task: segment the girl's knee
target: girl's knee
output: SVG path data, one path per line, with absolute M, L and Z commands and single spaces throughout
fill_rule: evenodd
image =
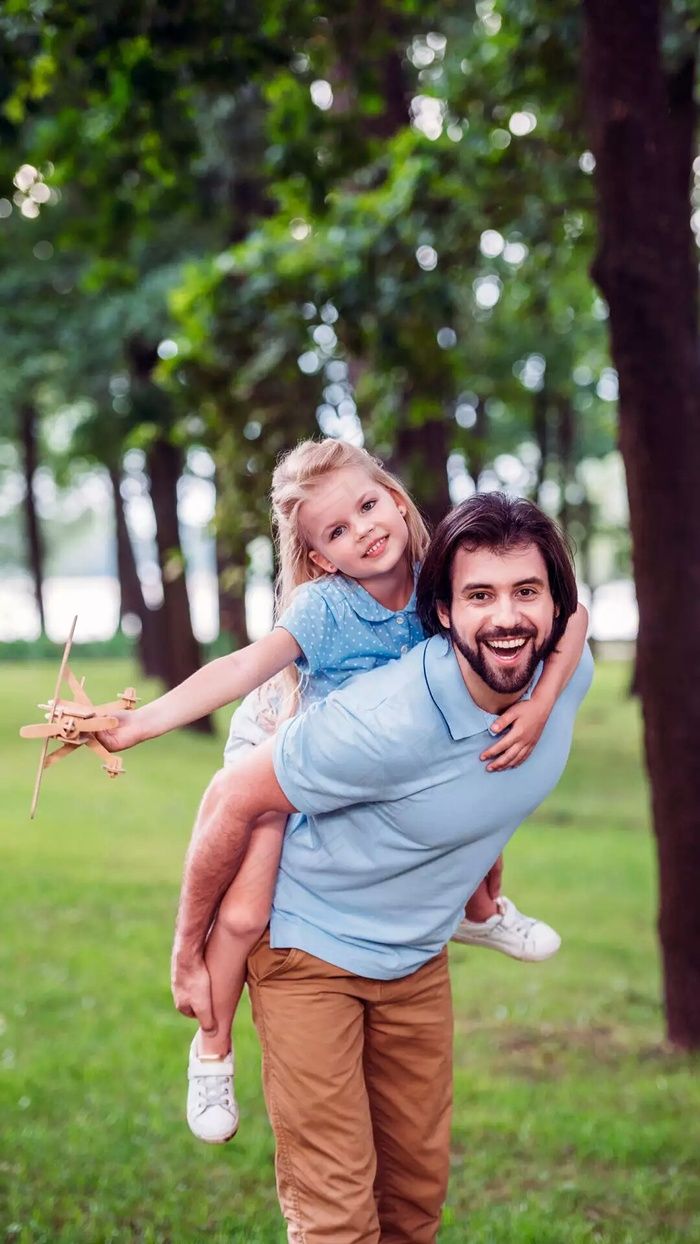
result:
M 270 902 L 246 898 L 236 899 L 235 895 L 226 895 L 221 904 L 217 918 L 217 925 L 237 940 L 255 941 L 261 936 L 269 921 L 270 913 Z

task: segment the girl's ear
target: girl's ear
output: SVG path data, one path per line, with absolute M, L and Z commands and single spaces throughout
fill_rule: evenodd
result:
M 400 494 L 391 489 L 390 490 L 389 490 L 392 497 L 400 514 L 404 517 L 406 516 L 407 510 L 406 504 Z
M 337 567 L 334 565 L 326 558 L 315 550 L 311 549 L 308 554 L 309 558 L 312 562 L 326 573 L 333 574 L 337 573 Z

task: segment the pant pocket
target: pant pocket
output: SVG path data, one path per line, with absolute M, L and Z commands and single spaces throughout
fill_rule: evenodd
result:
M 298 960 L 300 953 L 296 948 L 286 948 L 272 949 L 269 944 L 269 935 L 267 931 L 250 953 L 247 962 L 247 975 L 253 983 L 257 984 L 283 974 L 285 970 L 294 965 Z

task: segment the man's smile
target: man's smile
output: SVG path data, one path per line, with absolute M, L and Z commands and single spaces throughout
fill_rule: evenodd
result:
M 506 665 L 515 664 L 532 640 L 532 636 L 515 636 L 507 638 L 478 639 L 479 644 L 486 647 L 499 664 Z

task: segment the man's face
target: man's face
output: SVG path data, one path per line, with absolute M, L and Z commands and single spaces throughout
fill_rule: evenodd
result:
M 483 548 L 471 553 L 460 547 L 455 557 L 452 569 L 452 602 L 450 607 L 438 604 L 438 615 L 443 626 L 448 629 L 453 643 L 473 671 L 491 691 L 504 695 L 517 695 L 526 689 L 538 664 L 551 650 L 551 636 L 555 613 L 544 557 L 534 544 L 516 546 L 507 553 Z

